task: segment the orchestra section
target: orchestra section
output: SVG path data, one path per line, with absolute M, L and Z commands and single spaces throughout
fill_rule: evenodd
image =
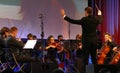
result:
M 25 39 L 22 39 L 18 37 L 16 37 L 17 33 L 19 32 L 17 27 L 13 27 L 9 28 L 8 27 L 4 27 L 1 29 L 0 38 L 0 64 L 1 66 L 0 71 L 4 73 L 5 71 L 9 69 L 15 72 L 19 72 L 19 71 L 27 73 L 33 72 L 32 73 L 36 72 L 43 71 L 43 73 L 49 73 L 47 72 L 51 71 L 51 73 L 55 70 L 57 71 L 58 70 L 68 73 L 72 71 L 73 72 L 80 73 L 78 72 L 82 73 L 84 65 L 83 57 L 82 40 L 82 36 L 81 34 L 77 34 L 74 40 L 66 40 L 62 37 L 65 35 L 58 35 L 58 37 L 56 40 L 53 35 L 48 36 L 48 38 L 46 39 L 39 39 L 34 35 L 32 33 L 28 33 Z M 112 36 L 108 33 L 106 32 L 104 35 L 104 42 L 102 42 L 99 38 L 97 44 L 98 44 L 97 51 L 97 64 L 92 66 L 98 70 L 101 69 L 102 71 L 102 67 L 105 67 L 110 70 L 113 66 L 117 71 L 116 73 L 119 71 L 120 59 L 120 47 L 116 42 L 112 40 Z M 88 63 L 91 65 L 92 65 L 91 61 L 91 57 L 89 57 L 89 59 Z M 89 69 L 89 64 L 86 68 L 87 71 L 85 72 L 87 73 L 91 67 Z M 18 69 L 15 68 L 19 67 L 18 68 Z M 99 73 L 101 73 L 100 71 Z

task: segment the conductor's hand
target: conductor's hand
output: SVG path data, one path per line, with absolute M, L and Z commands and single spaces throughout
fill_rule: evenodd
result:
M 102 15 L 102 13 L 99 9 L 98 11 L 98 15 Z
M 64 9 L 61 9 L 61 14 L 64 18 L 65 13 Z

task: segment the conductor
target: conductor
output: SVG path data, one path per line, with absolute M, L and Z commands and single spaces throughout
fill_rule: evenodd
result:
M 92 13 L 93 9 L 90 7 L 86 7 L 84 13 L 85 13 L 85 17 L 81 18 L 83 19 L 76 20 L 69 18 L 71 17 L 66 16 L 65 11 L 63 10 L 61 10 L 61 13 L 64 19 L 65 20 L 69 22 L 75 24 L 83 26 L 82 27 L 82 37 L 83 51 L 83 57 L 84 65 L 87 65 L 88 64 L 89 56 L 90 54 L 91 56 L 92 62 L 93 64 L 97 64 L 97 59 L 96 58 L 97 52 L 96 54 L 97 48 L 97 40 L 96 29 L 99 23 L 100 24 L 102 21 L 102 15 L 101 17 L 102 14 L 100 10 L 98 10 L 98 16 L 93 16 Z

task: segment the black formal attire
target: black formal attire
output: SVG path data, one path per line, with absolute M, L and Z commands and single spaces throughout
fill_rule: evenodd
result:
M 12 52 L 15 53 L 18 51 L 16 50 L 22 49 L 24 45 L 25 44 L 21 41 L 18 41 L 15 37 L 9 36 L 7 38 L 7 47 L 10 48 L 11 48 Z
M 112 42 L 114 41 L 110 42 L 108 40 L 107 45 L 110 49 L 110 50 L 106 56 L 105 61 L 104 65 L 105 64 L 109 64 L 109 63 L 112 59 L 113 56 L 115 52 L 114 53 L 113 48 L 117 46 L 118 45 L 114 42 Z
M 3 60 L 5 56 L 8 60 L 12 60 L 12 54 L 10 53 L 15 53 L 13 54 L 17 55 L 19 51 L 19 49 L 22 49 L 24 45 L 22 42 L 16 40 L 14 37 L 10 36 L 9 36 L 5 38 L 1 36 L 0 39 L 0 46 L 1 48 L 0 49 L 3 50 L 4 54 L 3 53 L 2 58 Z
M 58 64 L 57 59 L 56 61 L 57 57 L 57 48 L 56 48 L 51 47 L 47 49 L 47 54 L 46 59 L 47 57 L 47 62 L 52 62 L 56 64 Z M 48 44 L 47 46 L 49 46 Z
M 1 49 L 4 48 L 10 48 L 12 52 L 15 52 L 16 53 L 18 49 L 22 49 L 24 45 L 23 42 L 16 40 L 17 39 L 13 37 L 9 35 L 9 36 L 5 38 L 1 36 L 0 39 L 0 45 Z
M 89 54 L 91 55 L 92 63 L 95 64 L 97 63 L 96 54 L 97 56 L 96 52 L 97 48 L 97 36 L 96 31 L 97 25 L 101 23 L 102 19 L 102 17 L 100 16 L 95 17 L 91 15 L 84 17 L 83 18 L 79 20 L 75 20 L 70 18 L 66 16 L 65 15 L 64 19 L 71 23 L 81 25 L 82 27 L 82 39 L 83 49 L 84 63 L 86 66 L 88 64 Z

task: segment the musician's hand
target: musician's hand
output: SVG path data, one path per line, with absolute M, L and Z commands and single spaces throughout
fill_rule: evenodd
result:
M 117 51 L 117 47 L 114 47 L 113 50 L 115 53 Z
M 65 13 L 64 9 L 61 9 L 61 14 L 64 18 Z
M 99 9 L 98 11 L 98 15 L 102 15 L 102 13 Z
M 112 42 L 112 39 L 109 39 L 109 42 Z
M 45 49 L 48 50 L 50 48 L 56 48 L 56 46 L 52 45 L 47 46 Z

